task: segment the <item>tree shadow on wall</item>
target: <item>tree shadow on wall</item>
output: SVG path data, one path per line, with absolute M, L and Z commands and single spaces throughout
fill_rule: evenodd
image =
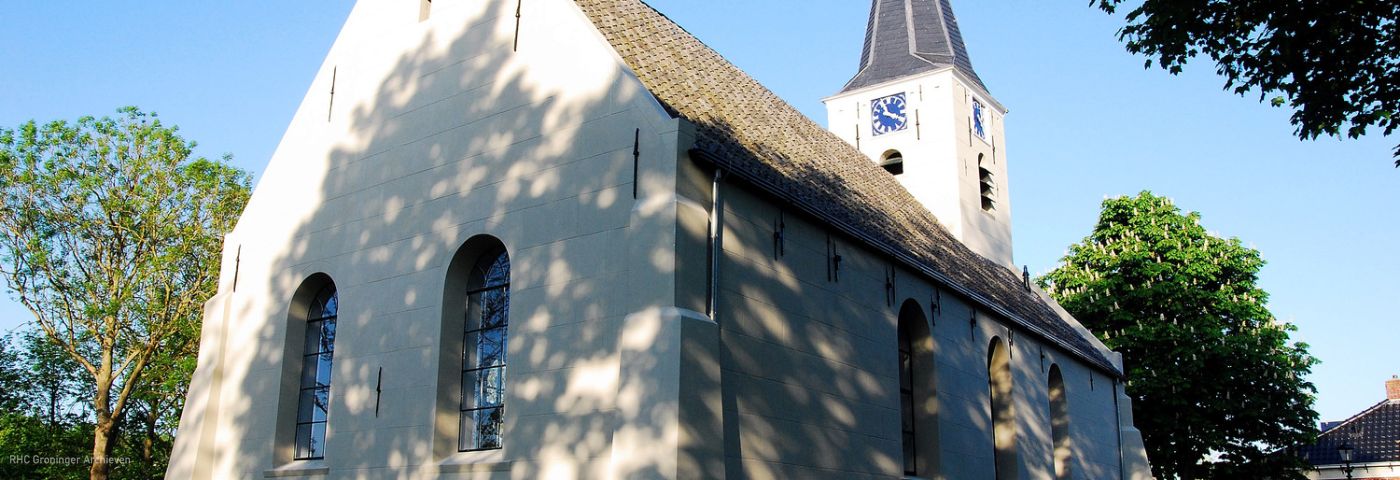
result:
M 525 11 L 518 53 L 510 30 L 515 24 L 515 2 L 494 1 L 481 5 L 454 4 L 454 9 L 476 9 L 465 28 L 437 23 L 424 28 L 388 66 L 375 65 L 373 54 L 393 49 L 386 44 L 360 46 L 368 51 L 358 58 L 336 49 L 330 59 L 342 88 L 323 127 L 332 141 L 323 168 L 295 181 L 273 177 L 300 170 L 285 163 L 313 162 L 314 156 L 298 158 L 284 145 L 263 182 L 270 190 L 298 184 L 318 206 L 286 233 L 291 244 L 243 249 L 271 251 L 266 287 L 244 279 L 229 338 L 247 340 L 229 353 L 227 380 L 240 395 L 223 403 L 224 438 L 239 439 L 246 454 L 229 457 L 234 472 L 260 472 L 291 460 L 274 454 L 274 444 L 288 439 L 266 437 L 290 420 L 278 401 L 287 402 L 287 363 L 301 360 L 285 351 L 292 295 L 314 272 L 330 275 L 337 287 L 340 301 L 324 465 L 357 476 L 437 474 L 437 463 L 456 454 L 454 431 L 448 455 L 440 454 L 438 394 L 443 290 L 448 263 L 466 240 L 481 233 L 497 237 L 506 245 L 512 264 L 505 449 L 480 455 L 509 478 L 594 477 L 606 471 L 616 422 L 617 334 L 624 316 L 649 302 L 612 293 L 631 276 L 658 274 L 647 251 L 630 258 L 625 233 L 633 207 L 633 128 L 611 128 L 622 123 L 638 127 L 649 112 L 635 111 L 636 91 L 625 88 L 627 77 L 579 78 L 580 90 L 567 91 L 523 67 L 525 61 L 552 57 L 530 49 L 561 48 Z M 244 222 L 257 222 L 277 213 L 278 205 L 260 205 Z M 444 8 L 433 13 L 458 21 L 461 13 Z M 288 134 L 314 127 L 298 119 Z M 352 104 L 357 88 L 375 92 Z M 316 86 L 302 109 L 318 104 Z
M 438 366 L 443 362 L 443 295 L 449 263 L 467 239 L 486 233 L 504 242 L 512 263 L 504 450 L 471 455 L 509 479 L 595 477 L 608 473 L 619 416 L 619 347 L 627 315 L 654 305 L 659 299 L 619 290 L 687 268 L 654 260 L 670 254 L 668 244 L 632 243 L 628 225 L 647 198 L 633 200 L 633 133 L 658 112 L 635 109 L 647 92 L 629 89 L 626 75 L 574 73 L 574 88 L 560 87 L 571 72 L 541 61 L 524 70 L 522 58 L 545 59 L 544 49 L 563 49 L 526 8 L 517 53 L 514 2 L 495 1 L 454 7 L 478 9 L 461 28 L 433 22 L 414 38 L 358 46 L 364 55 L 351 57 L 339 43 L 328 62 L 342 86 L 340 100 L 318 99 L 315 86 L 288 134 L 303 130 L 336 139 L 322 152 L 285 141 L 263 182 L 272 192 L 298 189 L 316 207 L 285 230 L 258 236 L 291 238 L 290 244 L 249 248 L 270 255 L 267 285 L 246 280 L 233 305 L 226 379 L 239 394 L 223 402 L 224 438 L 238 439 L 245 453 L 224 458 L 235 472 L 259 472 L 291 461 L 274 455 L 274 444 L 285 443 L 287 391 L 295 388 L 296 356 L 287 352 L 293 294 L 315 273 L 326 273 L 337 285 L 340 304 L 324 465 L 352 476 L 437 475 L 439 462 L 455 455 L 455 432 L 445 440 L 438 425 L 442 413 L 436 397 L 459 386 L 439 384 Z M 722 275 L 720 343 L 725 439 L 697 439 L 725 443 L 727 473 L 737 477 L 886 476 L 899 474 L 900 441 L 895 340 L 899 299 L 884 301 L 883 257 L 850 254 L 850 276 L 832 284 L 823 272 L 803 265 L 827 265 L 825 245 L 794 243 L 781 261 L 763 252 L 766 238 L 744 238 L 744 231 L 763 231 L 777 211 L 729 211 L 729 222 L 751 222 L 749 227 L 727 229 Z M 255 198 L 245 223 L 256 223 L 298 208 L 266 204 L 275 194 Z M 837 199 L 860 194 L 832 172 L 810 171 Z M 644 184 L 647 170 L 670 159 L 664 154 L 639 160 Z M 986 422 L 987 412 L 969 403 L 965 417 Z M 664 396 L 655 384 L 627 395 Z M 395 51 L 386 65 L 375 65 L 375 52 Z M 674 185 L 643 185 L 642 193 L 674 189 Z M 356 103 L 352 100 L 360 90 L 375 92 Z M 912 294 L 927 309 L 927 293 Z M 454 443 L 448 454 L 441 453 L 443 440 Z

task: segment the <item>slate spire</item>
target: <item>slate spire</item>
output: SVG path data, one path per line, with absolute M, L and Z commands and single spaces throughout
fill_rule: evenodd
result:
M 987 89 L 974 71 L 949 0 L 873 0 L 859 71 L 843 88 L 843 92 L 881 83 L 914 74 L 951 66 L 963 73 L 980 88 Z

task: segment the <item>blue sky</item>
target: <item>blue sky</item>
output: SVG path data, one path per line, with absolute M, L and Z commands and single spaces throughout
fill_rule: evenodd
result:
M 1292 137 L 1287 112 L 1224 91 L 1212 65 L 1199 61 L 1178 77 L 1143 68 L 1143 59 L 1126 53 L 1114 35 L 1121 22 L 1079 2 L 1035 2 L 1028 0 L 954 0 L 954 6 L 976 70 L 996 98 L 1010 109 L 1006 122 L 1016 261 L 1038 274 L 1052 269 L 1070 244 L 1088 235 L 1104 197 L 1149 190 L 1173 198 L 1181 208 L 1202 212 L 1204 225 L 1219 235 L 1237 237 L 1261 251 L 1267 262 L 1260 280 L 1276 316 L 1299 327 L 1294 339 L 1311 344 L 1311 353 L 1322 360 L 1310 378 L 1319 388 L 1317 407 L 1323 419 L 1342 419 L 1384 398 L 1383 381 L 1400 372 L 1400 334 L 1396 334 L 1400 223 L 1400 175 L 1388 153 L 1400 137 L 1300 142 Z M 202 2 L 155 0 L 134 5 L 123 2 L 14 2 L 0 12 L 0 125 L 11 128 L 26 120 L 74 119 L 82 115 L 107 115 L 125 104 L 156 112 L 200 144 L 199 153 L 212 157 L 232 153 L 235 165 L 260 173 L 353 3 L 348 0 Z M 651 3 L 819 123 L 826 123 L 820 99 L 833 93 L 855 72 L 869 3 L 855 0 L 655 0 Z M 28 317 L 20 307 L 0 299 L 0 331 L 9 331 Z

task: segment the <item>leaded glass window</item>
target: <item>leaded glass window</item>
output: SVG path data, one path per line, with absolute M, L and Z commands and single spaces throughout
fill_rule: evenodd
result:
M 295 459 L 319 459 L 324 457 L 324 452 L 331 380 L 331 375 L 338 304 L 335 286 L 328 284 L 315 295 L 308 310 L 298 403 L 295 444 Z
M 472 270 L 468 284 L 466 314 L 463 342 L 463 367 L 461 375 L 462 393 L 461 397 L 459 451 L 497 449 L 502 447 L 503 406 L 506 393 L 505 381 L 507 353 L 507 334 L 510 293 L 509 289 L 510 265 L 508 256 L 503 249 L 483 256 Z

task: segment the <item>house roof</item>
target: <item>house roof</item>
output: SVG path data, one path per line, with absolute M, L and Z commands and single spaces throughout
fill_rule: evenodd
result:
M 1299 454 L 1313 466 L 1342 464 L 1337 448 L 1345 442 L 1350 444 L 1354 450 L 1352 463 L 1395 462 L 1400 460 L 1400 400 L 1387 400 L 1374 405 L 1320 434 L 1316 443 L 1300 449 Z
M 1061 317 L 1043 297 L 1024 284 L 1020 274 L 975 253 L 953 237 L 896 179 L 854 148 L 809 119 L 662 14 L 638 0 L 574 0 L 650 92 L 672 113 L 696 125 L 696 142 L 693 153 L 716 164 L 728 174 L 756 186 L 917 271 L 1039 337 L 1054 343 L 1115 377 L 1122 374 L 1093 343 Z
M 843 87 L 842 92 L 853 90 L 924 72 L 951 66 L 960 71 L 985 92 L 986 87 L 974 71 L 949 0 L 872 0 L 872 7 L 858 73 Z

